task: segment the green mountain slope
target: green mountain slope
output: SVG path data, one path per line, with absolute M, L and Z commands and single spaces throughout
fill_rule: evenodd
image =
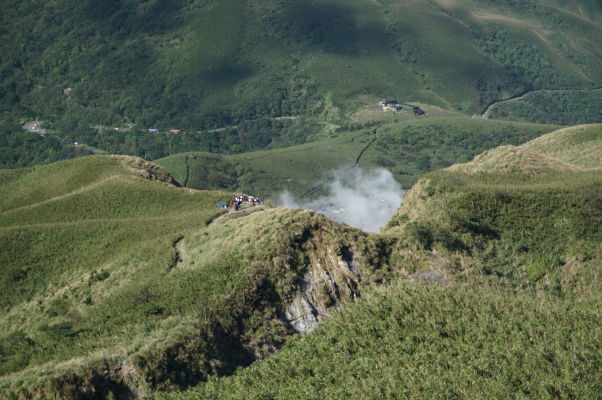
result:
M 424 283 L 392 285 L 389 289 L 367 297 L 343 310 L 310 335 L 294 339 L 276 356 L 238 372 L 235 376 L 212 381 L 189 392 L 157 396 L 152 398 L 176 400 L 193 399 L 290 399 L 384 398 L 393 399 L 418 398 L 504 398 L 516 396 L 550 398 L 595 397 L 600 389 L 599 367 L 600 321 L 599 307 L 591 303 L 572 304 L 552 299 L 538 299 L 528 296 L 489 289 L 478 291 L 457 286 L 445 287 Z
M 393 97 L 476 113 L 491 101 L 514 95 L 528 89 L 584 89 L 602 85 L 599 3 L 592 1 L 585 3 L 547 1 L 502 2 L 465 0 L 404 2 L 393 0 L 369 2 L 360 0 L 242 1 L 107 1 L 100 3 L 89 0 L 22 1 L 2 0 L 2 70 L 1 108 L 19 117 L 44 117 L 66 132 L 78 127 L 86 131 L 91 123 L 135 122 L 147 126 L 199 128 L 270 115 L 318 115 L 333 119 L 382 97 Z
M 493 397 L 592 398 L 602 391 L 599 330 L 602 299 L 602 135 L 602 7 L 598 0 L 255 0 L 50 0 L 0 0 L 0 167 L 16 167 L 80 156 L 95 149 L 158 160 L 156 165 L 135 156 L 92 156 L 24 169 L 0 169 L 0 395 L 8 399 L 205 398 Z M 388 168 L 409 191 L 397 213 L 380 234 L 368 234 L 309 211 L 260 207 L 229 214 L 215 205 L 243 192 L 266 197 L 288 189 L 296 198 L 318 193 L 324 172 L 344 165 Z M 419 117 L 409 111 L 385 112 L 376 105 L 384 97 L 419 105 L 427 114 Z M 557 130 L 559 124 L 594 123 Z
M 600 225 L 601 168 L 599 146 L 602 140 L 602 126 L 598 124 L 563 129 L 540 137 L 519 147 L 505 146 L 487 151 L 468 163 L 456 165 L 429 175 L 414 187 L 389 225 L 388 231 L 404 237 L 406 242 L 424 249 L 436 248 L 454 252 L 458 251 L 470 254 L 473 261 L 455 259 L 468 274 L 503 281 L 510 285 L 542 285 L 561 294 L 565 291 L 581 290 L 593 294 L 600 285 L 599 268 L 595 267 L 599 261 L 601 236 Z
M 599 151 L 580 158 L 586 143 L 595 150 L 602 141 L 601 124 L 558 130 L 519 147 L 505 146 L 484 153 L 468 163 L 431 173 L 414 186 L 385 232 L 399 238 L 391 257 L 401 269 L 403 278 L 371 292 L 322 324 L 313 334 L 292 339 L 278 355 L 238 372 L 231 377 L 214 379 L 184 393 L 149 396 L 154 399 L 237 398 L 371 398 L 552 397 L 556 398 L 595 397 L 602 386 L 599 374 L 600 342 L 599 325 L 602 284 L 601 181 Z M 567 163 L 569 159 L 581 159 L 581 166 Z M 560 152 L 562 160 L 551 158 Z
M 601 124 L 558 130 L 519 146 L 503 146 L 483 153 L 470 162 L 428 174 L 412 188 L 398 212 L 381 234 L 366 234 L 305 210 L 262 209 L 226 214 L 214 204 L 235 194 L 174 187 L 165 169 L 134 157 L 93 156 L 28 169 L 0 171 L 0 184 L 3 208 L 0 212 L 0 283 L 3 294 L 0 339 L 0 394 L 7 398 L 123 398 L 270 397 L 365 396 L 379 387 L 383 394 L 406 393 L 408 397 L 507 395 L 519 393 L 526 396 L 590 397 L 600 390 L 598 321 L 600 312 L 602 233 L 600 158 Z M 183 387 L 189 392 L 163 394 Z

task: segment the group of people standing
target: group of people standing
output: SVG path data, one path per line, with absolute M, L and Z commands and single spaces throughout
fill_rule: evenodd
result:
M 238 211 L 242 205 L 247 205 L 250 207 L 264 204 L 262 199 L 251 196 L 237 196 L 231 201 L 230 208 L 236 211 Z

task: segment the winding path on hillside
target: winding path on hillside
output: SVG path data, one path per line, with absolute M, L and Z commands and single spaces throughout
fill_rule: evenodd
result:
M 113 175 L 91 183 L 73 190 L 70 192 L 49 198 L 38 201 L 18 207 L 13 208 L 6 210 L 0 212 L 0 215 L 5 215 L 21 211 L 25 209 L 37 207 L 49 203 L 59 201 L 66 198 L 70 197 L 92 190 L 101 185 L 110 181 L 129 177 L 122 175 Z
M 378 138 L 377 135 L 377 128 L 375 128 L 370 132 L 374 136 L 360 152 L 356 158 L 354 164 L 354 168 L 357 168 L 364 154 L 365 154 Z M 315 186 L 311 188 L 306 192 L 299 197 L 299 199 L 303 199 L 316 192 L 323 188 L 326 184 L 326 182 L 322 181 Z
M 377 128 L 374 128 L 371 133 L 374 136 L 371 140 L 361 151 L 357 157 L 355 163 L 354 167 L 358 167 L 359 163 L 361 159 L 365 153 L 372 145 L 377 139 Z
M 602 89 L 602 86 L 586 89 L 541 89 L 535 90 L 533 89 L 524 91 L 518 94 L 505 99 L 495 100 L 488 104 L 480 115 L 481 118 L 485 119 L 489 119 L 489 115 L 493 107 L 498 104 L 507 102 L 520 100 L 524 98 L 531 93 L 548 92 L 585 92 L 594 91 Z
M 185 158 L 185 177 L 182 183 L 182 187 L 186 187 L 187 184 L 189 179 L 189 169 L 190 169 L 188 157 L 186 155 Z

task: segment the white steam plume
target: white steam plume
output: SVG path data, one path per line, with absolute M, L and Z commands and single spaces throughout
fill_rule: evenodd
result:
M 308 209 L 316 211 L 336 221 L 360 228 L 366 231 L 377 232 L 388 222 L 401 203 L 403 192 L 401 187 L 388 170 L 380 168 L 376 169 L 366 169 L 350 167 L 345 167 L 331 172 L 323 186 L 326 190 L 327 194 L 316 199 L 304 201 L 300 199 L 296 199 L 288 192 L 282 193 L 278 198 L 278 203 L 286 207 Z

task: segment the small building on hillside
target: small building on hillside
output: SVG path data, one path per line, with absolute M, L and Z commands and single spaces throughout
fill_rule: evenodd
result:
M 382 107 L 383 111 L 396 111 L 405 110 L 412 111 L 416 116 L 420 116 L 425 114 L 425 112 L 417 106 L 411 104 L 405 103 L 400 103 L 394 99 L 382 99 L 379 103 Z
M 392 99 L 384 99 L 379 102 L 379 105 L 383 106 L 399 104 L 398 100 Z
M 402 106 L 398 104 L 386 104 L 388 105 L 383 105 L 383 111 L 398 111 L 402 109 Z
M 405 109 L 413 111 L 413 112 L 416 116 L 420 116 L 425 114 L 425 112 L 418 106 L 413 105 L 405 103 L 404 103 L 400 105 Z
M 402 108 L 398 101 L 399 100 L 391 99 L 384 99 L 379 102 L 379 105 L 383 106 L 382 107 L 383 111 L 398 111 Z
M 181 130 L 179 129 L 171 129 L 169 132 L 172 134 L 180 134 L 181 132 Z

